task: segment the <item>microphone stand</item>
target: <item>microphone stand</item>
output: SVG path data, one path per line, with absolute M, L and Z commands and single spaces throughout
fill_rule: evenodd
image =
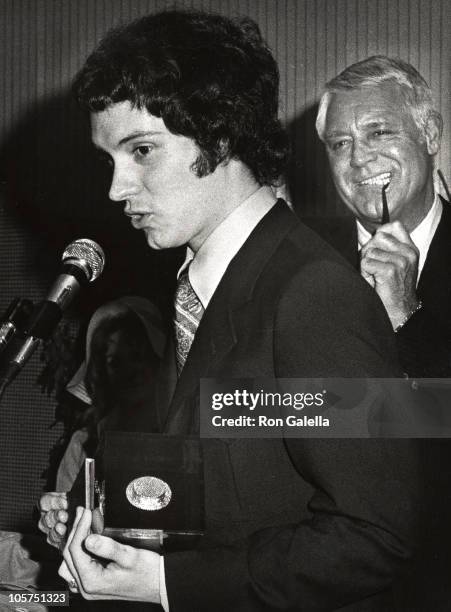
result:
M 4 314 L 0 330 L 0 402 L 9 383 L 13 379 L 8 375 L 7 368 L 9 350 L 17 335 L 22 332 L 33 311 L 34 305 L 31 300 L 22 298 L 15 298 L 10 304 Z
M 5 391 L 8 385 L 8 383 L 6 379 L 4 379 L 0 381 L 0 404 L 3 397 Z
M 97 243 L 89 239 L 78 239 L 68 245 L 65 250 L 62 257 L 63 267 L 45 300 L 41 302 L 31 309 L 32 301 L 16 299 L 7 310 L 5 324 L 0 327 L 0 348 L 4 348 L 18 331 L 18 342 L 13 341 L 11 351 L 6 350 L 4 357 L 0 362 L 0 400 L 4 394 L 6 388 L 15 378 L 40 344 L 52 335 L 55 328 L 62 316 L 62 312 L 78 292 L 81 286 L 96 279 L 102 273 L 105 261 L 105 256 L 103 251 Z M 15 317 L 19 308 L 32 311 L 27 313 L 26 322 L 18 328 L 14 325 Z M 1 362 L 6 362 L 6 368 Z

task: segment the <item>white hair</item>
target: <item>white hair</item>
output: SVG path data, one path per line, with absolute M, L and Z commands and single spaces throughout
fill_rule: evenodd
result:
M 427 124 L 430 117 L 439 114 L 435 108 L 431 88 L 415 68 L 405 61 L 381 55 L 376 55 L 351 65 L 326 84 L 325 91 L 320 100 L 316 121 L 316 128 L 320 139 L 324 142 L 325 132 L 326 116 L 331 97 L 335 93 L 353 90 L 372 85 L 378 85 L 385 82 L 391 82 L 399 85 L 401 94 L 406 108 L 410 113 L 421 134 L 424 135 Z

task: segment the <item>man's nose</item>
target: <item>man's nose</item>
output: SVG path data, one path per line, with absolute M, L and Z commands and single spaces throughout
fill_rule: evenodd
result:
M 138 184 L 136 179 L 127 167 L 115 164 L 112 180 L 109 192 L 109 197 L 112 201 L 119 202 L 127 199 L 131 196 L 136 194 L 138 190 Z
M 376 160 L 377 153 L 370 143 L 364 140 L 359 140 L 355 139 L 353 143 L 350 164 L 353 168 L 365 166 L 368 162 Z

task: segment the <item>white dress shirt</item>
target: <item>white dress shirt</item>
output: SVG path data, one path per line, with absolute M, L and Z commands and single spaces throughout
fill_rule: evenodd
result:
M 441 218 L 443 206 L 438 195 L 436 193 L 433 204 L 426 216 L 421 222 L 410 234 L 411 239 L 419 251 L 419 256 L 417 282 L 418 282 L 434 235 Z M 362 225 L 359 220 L 356 220 L 359 250 L 370 240 L 372 236 Z
M 263 186 L 256 191 L 225 218 L 206 239 L 196 254 L 188 247 L 185 260 L 178 273 L 178 277 L 189 264 L 189 280 L 203 307 L 206 308 L 229 264 L 241 248 L 255 227 L 274 205 L 276 201 L 276 197 L 270 187 Z

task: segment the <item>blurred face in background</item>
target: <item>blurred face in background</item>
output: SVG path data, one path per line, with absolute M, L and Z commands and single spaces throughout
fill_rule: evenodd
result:
M 106 318 L 98 324 L 92 335 L 91 344 L 91 353 L 87 366 L 87 377 L 88 389 L 93 401 L 97 414 L 98 421 L 114 410 L 119 410 L 125 419 L 141 408 L 141 404 L 152 391 L 157 375 L 159 364 L 159 359 L 154 351 L 147 332 L 140 320 L 133 314 L 123 314 L 110 318 Z

